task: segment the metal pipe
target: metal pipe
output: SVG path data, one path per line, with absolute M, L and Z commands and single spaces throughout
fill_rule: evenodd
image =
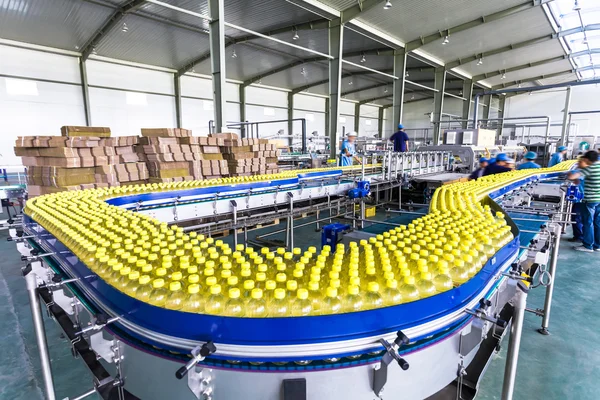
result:
M 71 399 L 72 398 L 67 398 L 64 400 L 81 400 L 86 398 L 97 392 L 95 388 L 93 388 L 88 391 L 78 396 Z
M 288 251 L 292 251 L 294 247 L 294 238 L 293 211 L 293 197 L 292 193 L 288 193 L 289 201 L 289 210 L 290 214 L 288 218 L 289 222 L 289 236 Z
M 391 223 L 382 221 L 370 220 L 365 220 L 358 218 L 356 218 L 344 216 L 342 218 L 346 219 L 350 219 L 354 221 L 365 222 L 369 222 L 369 223 L 386 225 L 390 226 L 394 226 L 399 227 L 397 226 L 402 226 L 402 224 Z
M 549 334 L 548 328 L 549 324 L 552 301 L 556 272 L 561 235 L 561 229 L 560 225 L 557 225 L 554 231 L 555 238 L 554 247 L 552 251 L 550 267 L 549 272 L 552 278 L 550 283 L 546 289 L 546 296 L 544 304 L 544 314 L 541 328 L 537 331 L 545 336 Z
M 38 347 L 46 397 L 49 400 L 54 400 L 56 399 L 52 374 L 50 356 L 49 356 L 47 343 L 44 325 L 39 298 L 36 276 L 35 272 L 31 272 L 25 276 L 25 277 L 33 323 L 36 340 Z
M 233 210 L 232 209 L 233 215 L 233 231 L 234 247 L 237 247 L 238 242 L 237 231 L 237 224 L 238 220 L 237 215 L 237 203 L 233 200 L 229 203 L 231 203 Z
M 514 391 L 521 338 L 525 311 L 526 305 L 527 293 L 517 286 L 516 300 L 514 306 L 513 317 L 512 321 L 510 338 L 508 348 L 501 400 L 512 400 Z

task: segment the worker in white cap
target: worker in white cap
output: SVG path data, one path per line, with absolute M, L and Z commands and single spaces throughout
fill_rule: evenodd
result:
M 341 151 L 340 166 L 349 166 L 353 165 L 353 160 L 356 160 L 359 164 L 361 161 L 356 155 L 355 145 L 354 143 L 357 136 L 357 132 L 350 132 L 347 137 L 343 142 L 341 147 Z

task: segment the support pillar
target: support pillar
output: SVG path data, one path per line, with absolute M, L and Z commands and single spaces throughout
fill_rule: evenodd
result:
M 293 131 L 293 119 L 294 99 L 294 95 L 292 92 L 288 92 L 288 135 L 292 136 L 294 134 Z M 288 142 L 289 140 L 289 146 L 291 147 L 293 143 L 293 138 L 289 136 Z
M 394 55 L 394 61 L 393 74 L 399 79 L 394 79 L 393 84 L 392 123 L 394 131 L 402 121 L 403 112 L 404 92 L 405 89 L 407 52 L 399 49 L 400 53 Z
M 176 72 L 174 75 L 174 86 L 175 102 L 176 124 L 176 128 L 182 128 L 182 113 L 181 109 L 182 105 L 181 92 L 181 78 Z
M 354 131 L 358 134 L 359 134 L 360 122 L 360 110 L 361 106 L 358 102 L 355 106 L 354 119 Z
M 86 61 L 79 57 L 79 63 L 80 75 L 82 91 L 83 103 L 86 126 L 91 126 L 92 122 L 91 119 L 91 115 L 89 97 L 89 91 L 87 75 Z
M 246 87 L 242 83 L 239 87 L 239 91 L 240 111 L 240 122 L 247 122 L 246 119 Z M 245 132 L 246 134 L 247 127 L 246 125 L 242 125 L 240 128 L 240 137 L 246 137 Z
M 563 122 L 561 134 L 561 138 L 560 145 L 568 146 L 567 134 L 569 127 L 569 116 L 571 100 L 571 96 L 572 90 L 570 86 L 568 86 L 566 92 L 565 105 L 563 115 Z
M 483 96 L 483 105 L 484 103 L 483 111 L 483 115 L 482 119 L 485 120 L 489 119 L 491 106 L 492 100 L 492 96 L 491 94 L 489 95 Z M 487 125 L 487 120 L 486 123 Z
M 444 97 L 446 76 L 446 71 L 444 67 L 436 67 L 435 70 L 435 76 L 434 87 L 436 91 L 434 95 L 434 105 L 433 122 L 434 126 L 433 135 L 433 141 L 434 145 L 440 144 L 441 126 L 441 122 L 442 118 Z
M 463 80 L 463 90 L 462 88 L 463 97 L 467 100 L 463 102 L 462 117 L 463 121 L 462 122 L 462 128 L 465 129 L 468 127 L 468 120 L 470 115 L 471 109 L 471 101 L 473 93 L 473 82 L 471 79 Z
M 221 132 L 225 131 L 226 119 L 226 104 L 224 95 L 226 83 L 225 43 L 224 16 L 224 0 L 208 0 L 208 10 L 211 20 L 209 26 L 210 51 L 212 80 L 213 88 L 214 114 L 215 128 L 216 132 Z
M 329 54 L 335 58 L 329 60 L 329 123 L 328 123 L 331 147 L 330 152 L 331 158 L 336 158 L 338 154 L 338 132 L 340 96 L 341 85 L 342 65 L 343 37 L 343 26 L 340 19 L 331 20 L 328 32 Z
M 378 128 L 379 138 L 382 139 L 384 138 L 384 132 L 383 134 L 384 126 L 384 117 L 385 109 L 384 107 L 380 107 L 379 109 L 378 116 Z
M 503 127 L 505 115 L 505 109 L 507 96 L 503 95 L 501 95 L 499 100 L 498 121 L 498 139 L 502 138 L 503 131 Z

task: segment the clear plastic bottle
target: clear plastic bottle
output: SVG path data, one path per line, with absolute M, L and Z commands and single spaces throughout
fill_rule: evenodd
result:
M 402 295 L 398 288 L 398 282 L 394 279 L 390 279 L 386 281 L 386 286 L 382 294 L 383 302 L 384 306 L 390 306 L 400 304 L 404 301 L 403 300 Z
M 149 302 L 153 305 L 161 307 L 165 305 L 169 292 L 165 285 L 165 281 L 161 278 L 156 278 L 152 283 L 153 290 L 150 294 Z
M 165 308 L 176 310 L 180 310 L 183 306 L 186 299 L 186 293 L 182 290 L 182 286 L 180 281 L 172 281 L 169 285 L 169 293 L 165 303 Z
M 251 293 L 252 291 L 255 287 L 255 282 L 252 280 L 245 280 L 243 283 L 243 291 L 241 295 L 241 298 L 244 303 L 249 301 L 251 298 Z
M 437 293 L 435 286 L 432 281 L 432 274 L 428 272 L 421 272 L 419 278 L 420 278 L 416 284 L 417 288 L 419 292 L 419 297 L 424 298 L 432 296 Z
M 132 297 L 136 297 L 136 291 L 137 291 L 139 287 L 139 283 L 140 273 L 139 271 L 131 271 L 128 276 L 129 281 L 128 282 L 123 291 L 128 295 Z
M 326 297 L 324 299 L 321 309 L 320 315 L 336 314 L 341 312 L 341 302 L 338 296 L 338 292 L 336 288 L 331 287 L 327 287 L 326 293 Z
M 364 298 L 364 309 L 373 309 L 382 307 L 383 301 L 381 294 L 379 292 L 379 284 L 374 281 L 368 283 L 367 288 L 367 292 Z
M 197 284 L 190 284 L 187 288 L 188 297 L 184 301 L 182 307 L 182 311 L 193 313 L 204 313 L 204 299 L 200 292 L 200 286 Z
M 415 284 L 415 280 L 414 276 L 410 275 L 404 277 L 404 281 L 402 285 L 401 285 L 399 289 L 402 296 L 403 302 L 406 303 L 414 301 L 419 299 L 419 293 L 418 289 Z
M 289 315 L 288 302 L 286 299 L 286 294 L 285 289 L 281 288 L 274 289 L 274 296 L 273 300 L 269 303 L 268 308 L 268 315 L 271 317 L 286 317 Z
M 291 308 L 291 314 L 294 316 L 306 316 L 312 314 L 312 302 L 308 297 L 309 293 L 307 289 L 302 288 L 297 290 L 296 295 L 296 300 L 292 303 Z
M 440 260 L 437 264 L 437 273 L 432 281 L 435 287 L 437 292 L 441 293 L 451 289 L 454 287 L 452 278 L 450 277 L 448 265 L 445 260 Z
M 320 315 L 322 309 L 323 303 L 323 297 L 319 286 L 319 282 L 310 281 L 308 284 L 309 297 L 311 301 L 312 315 Z
M 456 286 L 461 285 L 469 280 L 469 275 L 467 270 L 462 259 L 455 259 L 453 264 L 454 264 L 453 268 L 450 271 L 450 276 Z
M 225 307 L 226 300 L 221 291 L 221 285 L 215 284 L 210 287 L 210 295 L 206 301 L 205 306 L 205 313 L 213 315 L 223 315 Z
M 230 288 L 228 292 L 228 296 L 229 298 L 227 302 L 225 307 L 224 314 L 225 315 L 233 317 L 243 317 L 245 313 L 245 306 L 244 302 L 240 297 L 240 290 L 237 288 Z
M 267 316 L 267 305 L 263 296 L 263 290 L 259 288 L 254 288 L 251 294 L 251 298 L 248 302 L 246 306 L 246 317 L 251 318 L 263 318 Z
M 359 287 L 355 285 L 349 285 L 347 291 L 347 295 L 343 298 L 342 305 L 342 311 L 346 313 L 349 312 L 355 312 L 363 310 L 364 303 L 363 298 L 360 296 Z
M 138 281 L 138 288 L 136 291 L 136 298 L 141 301 L 149 303 L 152 290 L 152 286 L 151 277 L 148 275 L 141 275 Z
M 263 292 L 263 296 L 267 305 L 274 299 L 274 292 L 277 287 L 276 281 L 272 280 L 267 280 L 265 283 L 265 291 Z

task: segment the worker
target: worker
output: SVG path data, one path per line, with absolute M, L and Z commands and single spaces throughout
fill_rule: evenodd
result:
M 579 170 L 576 172 L 570 172 L 567 176 L 568 179 L 576 181 L 582 177 L 585 177 L 584 193 L 583 202 L 581 208 L 582 216 L 583 232 L 582 245 L 576 246 L 574 249 L 579 251 L 588 252 L 600 251 L 600 163 L 598 162 L 599 154 L 595 151 L 587 151 L 579 160 Z
M 530 151 L 525 154 L 525 157 L 524 157 L 526 161 L 518 166 L 516 170 L 531 169 L 538 169 L 542 167 L 533 161 L 537 158 L 537 154 L 532 151 Z
M 468 179 L 471 180 L 475 180 L 483 176 L 483 173 L 485 169 L 488 165 L 489 160 L 485 157 L 481 157 L 479 160 L 479 168 L 472 172 L 469 177 Z
M 553 154 L 548 164 L 548 167 L 552 167 L 552 166 L 556 165 L 565 160 L 567 152 L 567 147 L 565 146 L 559 146 L 556 153 Z
M 347 137 L 343 142 L 341 147 L 341 151 L 340 166 L 349 166 L 353 165 L 353 160 L 355 160 L 359 163 L 361 163 L 360 159 L 356 156 L 355 145 L 354 143 L 357 136 L 357 132 L 350 132 Z
M 404 130 L 403 124 L 398 124 L 398 131 L 393 134 L 389 139 L 389 140 L 393 142 L 394 148 L 394 152 L 406 152 L 410 150 L 408 144 L 409 138 L 407 134 Z
M 495 156 L 496 163 L 491 163 L 484 169 L 483 176 L 491 175 L 511 171 L 513 168 L 509 165 L 514 164 L 514 160 L 510 158 L 504 153 L 500 153 Z

